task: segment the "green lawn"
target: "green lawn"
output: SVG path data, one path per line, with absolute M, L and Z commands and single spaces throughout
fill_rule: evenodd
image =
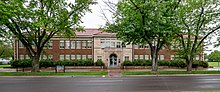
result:
M 70 72 L 62 73 L 48 72 L 35 72 L 37 73 L 29 72 L 0 72 L 0 76 L 96 76 L 107 75 L 107 72 Z
M 218 62 L 208 62 L 209 66 L 217 67 L 220 67 L 220 63 L 219 61 L 219 66 L 218 66 Z
M 220 74 L 220 71 L 193 71 L 190 73 L 186 71 L 163 71 L 153 72 L 149 71 L 145 72 L 141 71 L 143 72 L 135 72 L 125 71 L 121 73 L 124 75 L 152 75 L 161 74 L 159 75 L 168 74 Z
M 11 65 L 0 65 L 0 68 L 7 67 L 11 67 Z

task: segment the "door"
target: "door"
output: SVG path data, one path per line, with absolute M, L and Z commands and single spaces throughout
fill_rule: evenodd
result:
M 117 66 L 118 62 L 117 63 L 117 58 L 116 54 L 111 54 L 109 58 L 110 58 L 109 65 L 111 67 Z

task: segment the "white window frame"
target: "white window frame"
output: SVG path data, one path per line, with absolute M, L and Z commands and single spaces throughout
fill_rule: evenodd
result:
M 70 42 L 71 41 L 67 40 L 65 42 L 65 49 L 70 49 Z
M 60 60 L 65 60 L 65 55 L 60 55 Z
M 64 49 L 65 47 L 64 43 L 65 44 L 64 40 L 60 40 L 60 47 L 59 45 L 60 49 Z

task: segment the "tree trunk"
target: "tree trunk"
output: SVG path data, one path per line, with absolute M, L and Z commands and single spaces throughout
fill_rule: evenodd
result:
M 191 59 L 187 59 L 186 64 L 187 62 L 187 72 L 191 72 L 192 70 L 192 59 L 190 58 Z
M 157 62 L 157 58 L 155 54 L 157 53 L 153 53 L 152 60 L 152 70 L 153 72 L 157 72 L 158 68 Z
M 32 60 L 32 72 L 39 72 L 39 56 L 34 56 Z

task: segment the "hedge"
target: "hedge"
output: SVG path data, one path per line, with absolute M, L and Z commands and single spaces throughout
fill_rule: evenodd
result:
M 79 60 L 62 60 L 53 62 L 52 60 L 47 59 L 45 60 L 40 60 L 39 62 L 39 66 L 42 67 L 53 67 L 57 65 L 72 66 L 104 66 L 104 65 L 103 61 L 99 60 L 98 60 L 94 63 L 95 62 L 91 59 Z M 32 65 L 32 64 L 31 60 L 14 60 L 10 62 L 11 66 L 16 67 L 31 67 Z
M 168 61 L 160 60 L 156 63 L 158 63 L 158 66 L 170 66 L 184 68 L 187 66 L 186 62 L 181 60 L 176 60 Z M 153 63 L 149 60 L 136 60 L 132 61 L 124 61 L 122 64 L 122 66 L 151 66 L 152 64 Z M 193 61 L 192 66 L 193 68 L 197 68 L 198 66 L 206 68 L 208 67 L 208 63 L 203 61 Z
M 102 60 L 98 59 L 95 63 L 95 66 L 105 66 L 105 65 Z
M 32 67 L 32 61 L 29 59 L 25 59 L 23 60 L 12 60 L 10 63 L 12 67 Z

